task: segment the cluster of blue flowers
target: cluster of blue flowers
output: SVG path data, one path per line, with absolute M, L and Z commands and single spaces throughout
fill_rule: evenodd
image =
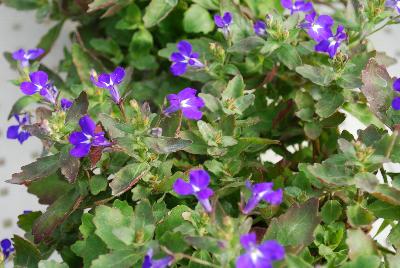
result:
M 272 262 L 274 261 L 283 259 L 284 255 L 284 248 L 277 242 L 273 240 L 265 242 L 257 247 L 256 241 L 256 237 L 254 233 L 241 235 L 241 245 L 245 248 L 246 253 L 237 258 L 236 267 L 240 268 L 253 267 L 272 267 Z M 211 180 L 209 174 L 204 170 L 200 169 L 190 171 L 189 176 L 189 182 L 184 181 L 182 178 L 178 178 L 175 182 L 173 186 L 174 191 L 180 195 L 194 195 L 207 213 L 211 213 L 213 209 L 209 199 L 214 193 L 214 192 L 209 186 Z M 273 190 L 273 183 L 259 183 L 252 185 L 248 180 L 246 183 L 247 188 L 251 191 L 251 196 L 242 211 L 244 214 L 248 214 L 263 200 L 273 205 L 278 205 L 282 202 L 283 196 L 283 189 Z

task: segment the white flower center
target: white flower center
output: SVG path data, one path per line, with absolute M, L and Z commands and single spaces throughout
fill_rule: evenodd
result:
M 194 185 L 192 185 L 192 190 L 193 188 L 194 192 L 199 192 L 200 190 L 200 188 Z
M 90 135 L 86 133 L 82 132 L 83 134 L 87 139 L 84 141 L 80 143 L 86 144 L 90 144 L 92 140 L 93 137 Z
M 400 1 L 397 1 L 396 4 L 396 6 L 399 10 L 400 8 Z
M 252 250 L 251 248 L 250 256 L 252 260 L 252 261 L 254 264 L 258 262 L 258 259 L 263 257 L 263 256 L 262 252 L 258 249 L 257 248 L 253 248 Z
M 312 30 L 315 32 L 317 32 L 324 27 L 320 26 L 322 25 L 316 24 L 312 24 Z
M 189 99 L 185 99 L 181 101 L 180 104 L 182 108 L 186 108 L 191 106 L 187 103 L 191 100 Z

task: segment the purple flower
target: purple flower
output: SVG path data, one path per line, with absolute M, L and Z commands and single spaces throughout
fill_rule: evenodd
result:
M 400 92 L 400 78 L 396 79 L 393 83 L 393 89 L 398 92 Z
M 299 26 L 302 28 L 306 30 L 310 36 L 312 38 L 316 41 L 319 42 L 323 40 L 327 39 L 332 36 L 331 27 L 334 23 L 334 21 L 330 16 L 326 15 L 322 15 L 317 17 L 315 12 L 310 13 L 312 14 L 307 14 L 305 17 L 305 22 L 304 22 Z
M 48 85 L 49 87 L 48 80 L 48 74 L 42 71 L 37 71 L 29 74 L 30 80 L 31 81 L 25 81 L 21 83 L 20 88 L 23 93 L 27 95 L 32 95 L 39 92 L 42 94 L 42 90 L 47 90 Z
M 125 70 L 121 67 L 117 67 L 113 72 L 109 74 L 105 73 L 101 74 L 97 77 L 97 82 L 94 75 L 91 75 L 91 80 L 96 87 L 108 89 L 114 102 L 119 105 L 122 101 L 117 85 L 121 84 L 124 78 L 125 74 Z
M 338 25 L 336 35 L 332 36 L 331 36 L 327 39 L 323 40 L 315 46 L 315 50 L 319 52 L 323 52 L 328 53 L 331 58 L 333 58 L 336 54 L 342 42 L 346 40 L 347 39 L 347 35 L 344 31 L 344 26 L 342 25 Z
M 251 185 L 250 181 L 246 181 L 246 186 L 252 193 L 252 195 L 248 201 L 244 209 L 243 208 L 243 213 L 247 214 L 251 212 L 259 203 L 262 199 L 263 200 L 273 205 L 277 205 L 281 203 L 283 197 L 283 193 L 282 189 L 279 189 L 275 191 L 273 189 L 273 184 L 272 182 L 262 183 Z
M 213 195 L 213 190 L 208 187 L 210 181 L 210 177 L 208 173 L 204 170 L 192 170 L 189 174 L 189 183 L 180 178 L 176 180 L 173 186 L 175 192 L 180 195 L 195 195 L 198 200 L 205 210 L 210 213 L 212 209 L 209 199 L 209 197 Z
M 262 36 L 266 34 L 266 23 L 263 21 L 261 20 L 259 20 L 255 22 L 253 26 L 254 31 L 258 36 Z
M 14 52 L 13 52 L 12 56 L 14 60 L 16 60 L 20 62 L 22 67 L 26 67 L 29 66 L 29 60 L 33 60 L 37 58 L 42 55 L 45 51 L 44 50 L 40 48 L 35 48 L 37 49 L 31 49 L 27 51 L 20 49 Z
M 142 265 L 142 268 L 164 268 L 172 264 L 173 258 L 172 256 L 168 256 L 158 260 L 153 260 L 153 249 L 150 248 L 147 252 L 146 257 L 145 255 L 144 261 Z
M 85 115 L 79 120 L 79 124 L 82 130 L 81 132 L 74 132 L 70 134 L 69 141 L 74 147 L 70 150 L 70 154 L 75 157 L 78 158 L 86 156 L 89 152 L 91 147 L 102 146 L 109 146 L 111 142 L 108 142 L 104 136 L 104 132 L 95 133 L 96 126 L 95 122 L 87 115 Z
M 23 210 L 23 214 L 28 214 L 32 212 L 32 210 Z
M 232 14 L 229 12 L 225 12 L 223 16 L 222 17 L 219 15 L 214 15 L 214 21 L 218 28 L 220 28 L 223 34 L 226 39 L 229 37 L 230 29 L 230 25 L 231 25 L 233 20 L 232 18 Z
M 306 2 L 303 0 L 281 0 L 281 3 L 283 7 L 290 10 L 291 12 L 291 14 L 293 14 L 297 12 L 309 12 L 314 10 L 311 2 Z
M 284 247 L 274 240 L 270 240 L 266 241 L 259 245 L 256 244 L 256 233 L 250 233 L 241 236 L 240 241 L 243 247 L 246 251 L 246 253 L 238 257 L 236 261 L 236 268 L 257 268 L 261 267 L 266 268 L 273 268 L 273 262 L 284 259 L 285 251 Z
M 386 0 L 386 6 L 388 7 L 395 8 L 400 14 L 400 0 Z
M 183 41 L 178 42 L 177 46 L 178 52 L 173 52 L 170 57 L 170 59 L 173 63 L 170 69 L 174 76 L 180 76 L 182 75 L 186 72 L 188 64 L 190 67 L 197 68 L 201 68 L 205 66 L 199 61 L 199 54 L 195 52 L 192 51 L 192 47 L 190 43 L 185 40 L 181 40 Z
M 62 110 L 66 111 L 67 110 L 72 106 L 73 102 L 68 99 L 64 98 L 62 98 L 60 102 Z
M 17 139 L 19 142 L 21 144 L 28 139 L 31 135 L 29 132 L 20 129 L 22 126 L 31 124 L 30 123 L 30 117 L 28 113 L 26 113 L 22 115 L 15 114 L 14 117 L 17 121 L 19 125 L 13 125 L 8 128 L 7 133 L 7 138 L 10 139 Z
M 0 241 L 1 250 L 6 259 L 8 258 L 10 254 L 14 251 L 14 249 L 12 245 L 12 242 L 8 239 L 4 239 Z
M 400 97 L 396 97 L 392 100 L 392 104 L 391 104 L 393 109 L 396 110 L 400 110 Z
M 202 118 L 202 112 L 200 109 L 205 105 L 202 98 L 196 96 L 197 91 L 192 88 L 185 88 L 177 94 L 170 94 L 166 97 L 171 105 L 163 111 L 167 116 L 179 110 L 181 110 L 184 116 L 189 119 L 194 120 L 198 120 Z
M 55 105 L 57 100 L 58 94 L 58 90 L 53 84 L 49 83 L 47 86 L 42 88 L 39 93 L 45 99 L 52 104 Z

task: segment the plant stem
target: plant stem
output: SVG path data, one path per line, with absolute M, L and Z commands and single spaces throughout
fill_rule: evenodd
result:
M 399 133 L 397 129 L 395 129 L 391 137 L 391 140 L 388 148 L 387 149 L 385 156 L 387 158 L 389 158 L 391 154 L 393 149 Z
M 122 115 L 125 122 L 128 123 L 128 120 L 126 116 L 125 109 L 123 105 L 123 102 L 120 102 L 118 105 L 120 111 Z
M 196 263 L 206 266 L 211 267 L 216 267 L 214 268 L 220 267 L 211 263 L 200 259 L 183 253 L 175 253 L 171 251 L 167 248 L 163 246 L 161 246 L 161 249 L 167 254 L 174 257 L 174 259 L 179 259 L 184 258 Z

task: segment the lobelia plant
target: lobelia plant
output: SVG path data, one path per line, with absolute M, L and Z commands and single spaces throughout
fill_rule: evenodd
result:
M 282 267 L 295 268 L 322 267 L 367 268 L 400 267 L 400 175 L 387 164 L 400 162 L 400 113 L 399 80 L 390 76 L 386 68 L 397 61 L 385 54 L 374 50 L 368 38 L 385 27 L 399 22 L 397 1 L 370 0 L 350 1 L 308 1 L 152 0 L 36 1 L 2 0 L 6 5 L 23 10 L 37 10 L 38 20 L 52 19 L 58 21 L 34 49 L 5 53 L 10 65 L 18 71 L 20 77 L 13 82 L 24 95 L 12 107 L 9 118 L 14 117 L 19 124 L 9 126 L 7 137 L 22 142 L 37 137 L 43 142 L 43 153 L 34 162 L 21 168 L 8 182 L 22 185 L 48 208 L 44 211 L 27 211 L 18 217 L 18 224 L 26 235 L 1 240 L 0 266 L 8 260 L 16 267 L 237 267 Z M 47 68 L 39 59 L 48 54 L 67 20 L 76 21 L 78 26 L 71 36 L 73 45 L 66 49 L 57 71 Z M 367 126 L 355 135 L 338 127 L 350 114 Z M 388 229 L 384 245 L 376 239 Z M 54 251 L 62 258 L 58 263 L 50 258 Z

